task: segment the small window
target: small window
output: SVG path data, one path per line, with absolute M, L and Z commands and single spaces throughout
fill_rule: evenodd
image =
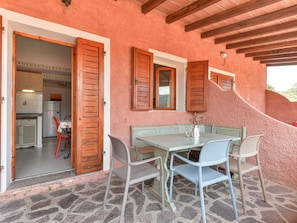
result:
M 233 90 L 234 78 L 231 76 L 229 76 L 214 72 L 211 72 L 211 80 L 214 82 L 224 90 L 226 91 L 230 90 Z
M 153 107 L 154 109 L 167 110 L 175 110 L 176 108 L 176 101 L 175 103 L 176 97 L 175 98 L 176 93 L 176 69 L 174 68 L 167 67 L 156 64 L 154 64 L 154 100 Z

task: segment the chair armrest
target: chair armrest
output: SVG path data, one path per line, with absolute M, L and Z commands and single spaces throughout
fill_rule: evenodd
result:
M 229 152 L 230 154 L 234 154 L 234 149 L 238 149 L 237 150 L 241 147 L 239 145 L 235 144 L 231 144 L 230 151 Z
M 240 155 L 236 154 L 231 154 L 230 152 L 229 157 L 232 158 L 242 158 Z
M 139 161 L 131 162 L 130 165 L 137 166 L 135 165 L 140 165 L 146 163 L 157 160 L 161 160 L 159 161 L 161 165 L 162 163 L 162 157 L 160 156 L 156 156 L 158 157 L 154 157 L 146 159 Z
M 173 168 L 173 164 L 174 158 L 175 157 L 185 162 L 186 163 L 190 164 L 194 166 L 200 166 L 200 163 L 199 162 L 195 162 L 188 159 L 178 154 L 174 153 L 172 153 L 171 156 L 170 168 Z

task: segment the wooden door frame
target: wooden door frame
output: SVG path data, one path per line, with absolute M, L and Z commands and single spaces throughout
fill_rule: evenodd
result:
M 0 35 L 0 53 L 1 51 L 0 56 L 0 86 L 2 86 L 2 35 Z M 2 108 L 2 92 L 0 89 L 0 100 L 1 98 L 0 107 L 0 136 L 2 136 L 2 127 L 1 129 L 2 123 L 1 124 L 2 117 L 1 119 L 2 115 L 2 112 L 1 114 Z M 0 187 L 1 189 L 2 170 L 3 166 L 1 162 L 2 158 L 1 160 L 1 153 L 2 149 L 1 144 L 2 146 L 1 142 L 1 138 L 3 137 L 0 137 Z M 2 17 L 0 14 L 0 19 L 1 29 L 2 31 Z
M 72 78 L 71 95 L 73 92 L 73 82 L 75 79 L 76 75 L 74 72 L 76 71 L 75 66 L 75 57 L 74 59 L 75 46 L 77 45 L 52 39 L 48 38 L 34 35 L 26 33 L 20 32 L 13 32 L 13 51 L 12 55 L 13 59 L 12 66 L 13 66 L 12 75 L 12 96 L 14 100 L 13 99 L 12 105 L 13 103 L 12 110 L 12 126 L 16 126 L 16 62 L 17 54 L 16 56 L 17 49 L 16 38 L 17 36 L 21 36 L 29 38 L 43 41 L 65 46 L 71 47 L 72 51 L 72 71 L 71 80 Z M 11 154 L 12 152 L 11 169 L 11 179 L 14 180 L 16 175 L 16 144 L 13 142 L 16 142 L 16 128 L 12 127 L 12 149 Z M 74 161 L 75 153 L 72 149 L 71 154 L 71 166 L 73 169 L 74 165 Z M 71 96 L 71 102 L 72 110 L 72 114 L 74 110 L 73 103 L 73 96 Z M 74 118 L 73 115 L 72 118 Z

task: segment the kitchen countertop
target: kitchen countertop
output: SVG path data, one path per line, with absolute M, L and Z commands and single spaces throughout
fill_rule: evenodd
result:
M 16 119 L 37 119 L 38 116 L 42 116 L 42 114 L 36 113 L 21 113 L 16 114 Z

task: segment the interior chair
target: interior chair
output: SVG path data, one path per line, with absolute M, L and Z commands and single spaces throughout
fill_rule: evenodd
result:
M 255 135 L 246 137 L 242 142 L 239 148 L 236 152 L 230 153 L 229 166 L 230 164 L 230 172 L 234 174 L 238 174 L 240 186 L 241 193 L 241 197 L 244 215 L 246 215 L 246 208 L 244 192 L 243 181 L 243 175 L 253 171 L 258 171 L 264 199 L 265 202 L 267 202 L 266 192 L 265 191 L 264 182 L 260 165 L 259 154 L 259 148 L 260 140 L 262 139 L 263 135 L 264 134 L 258 134 L 260 135 Z M 257 161 L 253 164 L 245 162 L 245 159 L 251 157 L 255 157 Z M 220 168 L 224 168 L 225 170 L 225 165 L 219 165 Z
M 71 115 L 66 115 L 64 118 L 64 120 L 68 120 L 71 121 Z
M 199 187 L 200 200 L 202 216 L 202 222 L 205 223 L 206 221 L 206 217 L 204 201 L 204 193 L 203 188 L 224 181 L 228 181 L 231 196 L 233 207 L 234 216 L 238 221 L 238 216 L 235 197 L 234 195 L 230 172 L 223 173 L 216 170 L 213 166 L 223 163 L 225 163 L 227 171 L 229 168 L 229 158 L 228 160 L 230 146 L 232 139 L 225 139 L 223 140 L 214 140 L 207 143 L 202 147 L 199 157 L 199 160 L 195 162 L 187 159 L 173 152 L 171 156 L 170 169 L 170 184 L 169 197 L 170 201 L 172 200 L 173 182 L 174 176 L 179 175 L 185 178 L 194 183 L 195 187 L 195 197 L 197 194 L 197 187 Z M 185 163 L 180 165 L 175 165 L 175 160 L 178 159 Z
M 67 148 L 68 148 L 69 142 L 71 138 L 71 135 L 67 134 L 64 134 L 58 131 L 58 130 L 60 123 L 60 122 L 56 116 L 53 116 L 53 118 L 55 122 L 56 131 L 57 139 L 58 139 L 55 151 L 55 158 L 57 158 L 59 153 L 61 141 L 64 139 L 65 139 L 64 149 Z
M 146 159 L 141 161 L 131 162 L 129 149 L 125 143 L 121 139 L 108 135 L 111 141 L 112 147 L 112 160 L 104 199 L 104 207 L 105 207 L 110 187 L 110 185 L 113 173 L 117 175 L 125 183 L 125 187 L 123 200 L 120 218 L 120 223 L 124 221 L 125 208 L 127 200 L 128 192 L 130 185 L 142 182 L 142 192 L 144 192 L 144 181 L 158 177 L 160 178 L 161 193 L 162 207 L 162 212 L 164 212 L 164 176 L 163 171 L 162 160 L 161 156 Z M 152 162 L 153 161 L 158 162 L 160 169 L 159 169 L 148 162 Z M 122 163 L 121 167 L 115 168 L 115 161 Z

